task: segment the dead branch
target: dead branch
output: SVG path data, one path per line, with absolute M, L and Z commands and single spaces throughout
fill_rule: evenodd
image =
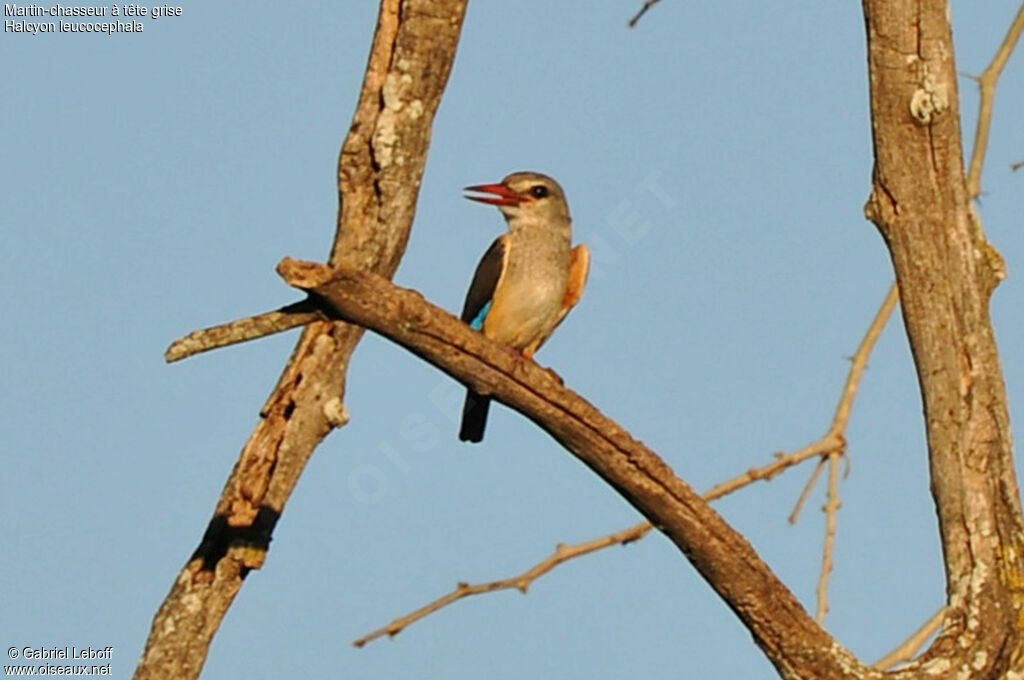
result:
M 845 446 L 844 432 L 850 417 L 854 400 L 871 352 L 887 322 L 898 299 L 896 287 L 892 286 L 856 351 L 829 430 L 821 439 L 791 454 L 776 454 L 776 460 L 762 467 L 751 469 L 725 482 L 719 484 L 701 496 L 705 501 L 711 502 L 757 481 L 769 481 L 785 470 L 813 457 L 819 457 L 818 472 L 832 453 L 843 451 Z M 525 591 L 523 584 L 528 585 L 554 568 L 573 559 L 613 546 L 641 540 L 653 527 L 648 521 L 587 542 L 568 546 L 561 543 L 555 553 L 520 575 L 488 583 L 472 585 L 461 583 L 450 593 L 356 640 L 353 644 L 358 647 L 383 636 L 395 636 L 411 624 L 444 607 L 467 596 L 515 588 Z M 816 473 L 808 484 L 802 497 L 806 496 L 817 477 Z M 795 522 L 796 509 L 789 521 Z
M 950 609 L 945 629 L 923 657 L 942 656 L 949 673 L 966 677 L 1001 677 L 1024 652 L 1019 613 L 1024 607 L 1024 589 L 1015 575 L 1024 571 L 1024 530 L 1014 465 L 1005 385 L 988 309 L 989 299 L 1003 274 L 1000 260 L 972 213 L 972 197 L 964 170 L 957 75 L 947 6 L 906 0 L 863 0 L 867 31 L 872 127 L 875 155 L 872 190 L 864 212 L 878 228 L 889 250 L 900 291 L 901 308 L 922 395 L 933 493 L 940 527 Z
M 196 678 L 204 663 L 212 638 L 250 569 L 261 567 L 276 523 L 310 456 L 326 434 L 344 421 L 343 397 L 349 356 L 363 333 L 360 328 L 337 322 L 315 322 L 307 326 L 262 414 L 262 419 L 237 461 L 199 546 L 180 573 L 155 618 L 135 679 Z M 392 277 L 408 239 L 434 117 L 450 71 L 465 11 L 466 0 L 383 0 L 359 102 L 338 162 L 338 185 L 341 202 L 331 261 Z
M 170 363 L 207 351 L 260 338 L 309 324 L 318 320 L 322 321 L 326 320 L 322 313 L 307 299 L 272 311 L 207 328 L 194 331 L 185 336 L 174 341 L 165 352 L 165 360 Z
M 534 362 L 525 359 L 471 329 L 449 313 L 426 302 L 417 292 L 401 289 L 376 275 L 285 259 L 278 270 L 289 283 L 322 300 L 326 312 L 369 329 L 401 345 L 479 393 L 489 395 L 531 419 L 612 486 L 673 542 L 722 598 L 739 615 L 765 653 L 785 677 L 841 678 L 854 669 L 868 670 L 814 621 L 792 594 L 759 557 L 751 544 L 707 505 L 661 458 Z

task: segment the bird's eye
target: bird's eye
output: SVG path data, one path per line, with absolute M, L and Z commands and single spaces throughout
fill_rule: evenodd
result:
M 530 193 L 534 198 L 541 199 L 546 197 L 549 195 L 549 191 L 547 187 L 542 185 L 536 185 L 530 189 Z

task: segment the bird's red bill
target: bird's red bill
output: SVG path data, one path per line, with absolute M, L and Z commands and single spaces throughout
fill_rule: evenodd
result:
M 463 190 L 478 193 L 494 194 L 494 196 L 478 196 L 468 195 L 464 198 L 478 202 L 502 206 L 513 205 L 518 205 L 522 199 L 518 194 L 508 187 L 502 184 L 487 184 L 467 187 Z

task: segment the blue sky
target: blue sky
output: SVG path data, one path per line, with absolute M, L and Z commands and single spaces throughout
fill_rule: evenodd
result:
M 0 424 L 5 435 L 0 513 L 3 541 L 0 641 L 10 646 L 114 646 L 113 675 L 129 677 L 149 631 L 152 616 L 201 536 L 224 482 L 298 336 L 296 332 L 166 365 L 161 356 L 168 343 L 186 332 L 297 300 L 272 270 L 283 255 L 322 261 L 333 237 L 336 157 L 355 104 L 375 21 L 376 3 L 252 3 L 184 3 L 182 17 L 149 19 L 136 35 L 2 35 L 4 77 L 0 281 L 6 294 L 0 348 L 5 378 Z M 524 0 L 514 4 L 473 2 L 434 134 L 412 238 L 395 281 L 456 312 L 478 258 L 504 226 L 497 210 L 462 200 L 461 186 L 495 181 L 514 170 L 539 170 L 558 178 L 569 197 L 577 240 L 591 244 L 595 262 L 586 296 L 537 359 L 661 454 L 682 477 L 701 490 L 818 438 L 827 428 L 853 352 L 893 278 L 883 242 L 863 216 L 871 165 L 863 21 L 857 3 L 692 3 L 664 0 L 631 32 L 625 24 L 641 2 L 570 4 Z M 470 678 L 775 677 L 748 634 L 668 541 L 658 535 L 562 566 L 523 595 L 511 591 L 462 601 L 389 640 L 354 649 L 349 642 L 465 582 L 498 579 L 526 569 L 561 543 L 587 540 L 638 522 L 637 512 L 527 420 L 501 407 L 493 409 L 485 443 L 474 448 L 455 439 L 461 388 L 428 364 L 370 335 L 355 352 L 345 400 L 353 420 L 319 448 L 277 527 L 266 567 L 251 575 L 214 641 L 204 677 L 254 677 Z M 929 617 L 943 602 L 944 583 L 925 457 L 920 398 L 898 316 L 880 339 L 852 416 L 827 627 L 867 661 L 881 656 Z M 989 238 L 1007 259 L 1010 275 L 994 295 L 993 310 L 1015 417 L 1024 398 L 1021 199 L 1024 175 L 1008 167 L 1024 158 L 1024 66 L 1018 53 L 1000 83 L 980 210 Z M 824 533 L 820 487 L 795 528 L 785 521 L 810 471 L 809 464 L 716 504 L 812 611 Z M 953 5 L 958 67 L 963 74 L 983 71 L 1019 4 L 999 1 Z M 976 86 L 960 79 L 968 141 L 973 134 Z

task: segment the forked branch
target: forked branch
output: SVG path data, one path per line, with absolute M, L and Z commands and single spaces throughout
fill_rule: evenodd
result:
M 249 571 L 262 565 L 275 525 L 310 456 L 329 431 L 344 421 L 343 397 L 349 357 L 362 335 L 362 329 L 345 324 L 319 321 L 307 325 L 277 385 L 261 412 L 261 419 L 234 467 L 198 546 L 181 571 L 156 614 L 144 652 L 135 673 L 136 680 L 191 679 L 199 675 L 213 637 Z M 337 177 L 341 201 L 331 259 L 386 276 L 392 276 L 407 243 L 431 133 L 432 121 L 446 83 L 460 33 L 466 0 L 382 0 L 375 34 L 357 107 L 339 158 Z M 217 330 L 193 335 L 177 348 L 190 351 L 261 336 L 296 323 L 309 323 L 302 302 L 264 316 Z

